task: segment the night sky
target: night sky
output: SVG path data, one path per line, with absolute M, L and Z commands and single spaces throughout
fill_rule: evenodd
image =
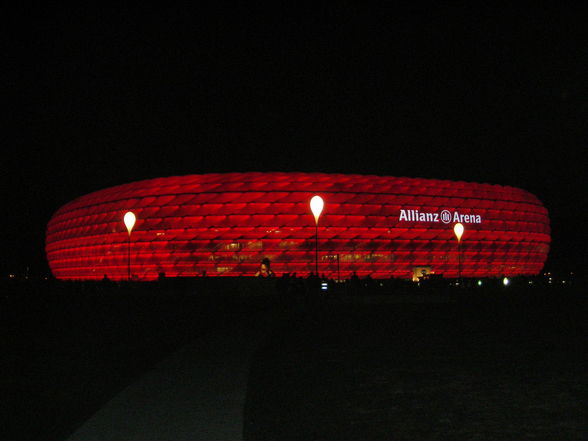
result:
M 202 6 L 195 10 L 171 9 L 163 10 L 105 9 L 85 5 L 76 9 L 11 9 L 6 13 L 2 76 L 4 115 L 0 278 L 12 273 L 48 274 L 43 245 L 48 218 L 63 204 L 88 192 L 140 179 L 187 174 L 233 171 L 312 171 L 418 177 L 484 182 L 522 187 L 539 197 L 551 213 L 553 242 L 548 268 L 577 270 L 586 264 L 586 191 L 588 91 L 588 13 L 579 9 L 531 9 L 514 6 L 494 10 L 477 6 L 400 9 L 394 4 L 302 8 L 290 2 L 274 2 L 270 9 L 247 2 L 240 6 Z

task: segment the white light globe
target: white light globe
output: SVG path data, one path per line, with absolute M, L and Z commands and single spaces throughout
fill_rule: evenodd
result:
M 454 230 L 455 236 L 456 236 L 458 241 L 460 241 L 462 236 L 464 232 L 464 228 L 463 224 L 459 223 L 457 223 L 454 226 Z
M 136 217 L 134 213 L 130 211 L 124 214 L 124 222 L 129 234 L 130 235 L 136 221 Z
M 318 225 L 318 220 L 324 206 L 324 202 L 323 200 L 320 196 L 316 195 L 311 198 L 310 204 L 311 210 L 314 216 L 316 224 Z

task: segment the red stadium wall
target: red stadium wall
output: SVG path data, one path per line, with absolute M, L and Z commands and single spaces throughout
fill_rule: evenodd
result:
M 425 266 L 446 277 L 458 277 L 458 246 L 452 227 L 458 219 L 466 226 L 461 245 L 462 275 L 466 277 L 533 275 L 542 269 L 549 250 L 550 230 L 547 211 L 536 197 L 521 189 L 495 185 L 411 178 L 305 173 L 229 173 L 159 178 L 112 187 L 83 196 L 61 207 L 49 221 L 46 236 L 46 253 L 53 275 L 60 279 L 100 279 L 105 275 L 114 280 L 127 278 L 128 234 L 122 219 L 126 211 L 133 211 L 137 218 L 131 237 L 131 272 L 138 280 L 153 280 L 163 271 L 167 277 L 209 275 L 241 276 L 255 274 L 263 257 L 268 257 L 276 274 L 295 272 L 302 277 L 315 269 L 315 221 L 309 207 L 311 196 L 321 195 L 326 204 L 319 220 L 319 272 L 330 277 L 349 277 L 354 271 L 359 276 L 411 278 L 414 266 Z

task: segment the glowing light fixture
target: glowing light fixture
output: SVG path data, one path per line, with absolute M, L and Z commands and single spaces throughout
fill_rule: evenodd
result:
M 317 278 L 319 273 L 318 270 L 318 224 L 320 215 L 324 207 L 324 201 L 321 196 L 316 195 L 311 198 L 310 207 L 314 217 L 315 221 L 315 267 Z
M 320 196 L 316 195 L 314 196 L 313 196 L 310 202 L 310 207 L 315 219 L 315 223 L 318 225 L 319 218 L 321 213 L 324 207 L 324 201 Z
M 454 233 L 458 241 L 459 243 L 464 232 L 464 228 L 463 224 L 459 223 L 456 223 L 454 226 Z
M 123 220 L 128 232 L 128 280 L 131 281 L 131 233 L 134 226 L 136 222 L 136 217 L 134 213 L 130 211 L 125 213 Z
M 508 286 L 510 282 L 510 280 L 506 277 L 504 277 L 503 280 L 503 284 L 504 286 Z
M 482 280 L 478 280 L 477 284 L 478 286 L 482 286 L 483 283 Z
M 134 213 L 130 211 L 124 214 L 124 223 L 128 231 L 129 237 L 134 226 L 136 221 L 136 217 Z

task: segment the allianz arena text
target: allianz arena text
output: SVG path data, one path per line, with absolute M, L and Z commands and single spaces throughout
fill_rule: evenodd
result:
M 412 278 L 417 267 L 447 277 L 495 277 L 538 274 L 545 264 L 551 239 L 548 212 L 537 197 L 522 189 L 497 185 L 414 178 L 312 173 L 262 173 L 253 172 L 178 176 L 139 181 L 97 191 L 74 200 L 60 208 L 49 221 L 46 234 L 46 252 L 49 265 L 56 278 L 83 280 L 99 279 L 124 280 L 131 274 L 137 280 L 155 280 L 162 273 L 169 277 L 222 276 L 254 276 L 263 258 L 269 258 L 274 274 L 291 273 L 306 277 L 318 267 L 319 274 L 332 278 L 347 278 L 354 273 L 360 277 L 387 278 Z M 316 223 L 309 204 L 314 195 L 322 196 L 324 207 Z M 122 219 L 130 210 L 137 220 L 129 233 Z M 452 227 L 459 222 L 465 227 L 459 246 Z

